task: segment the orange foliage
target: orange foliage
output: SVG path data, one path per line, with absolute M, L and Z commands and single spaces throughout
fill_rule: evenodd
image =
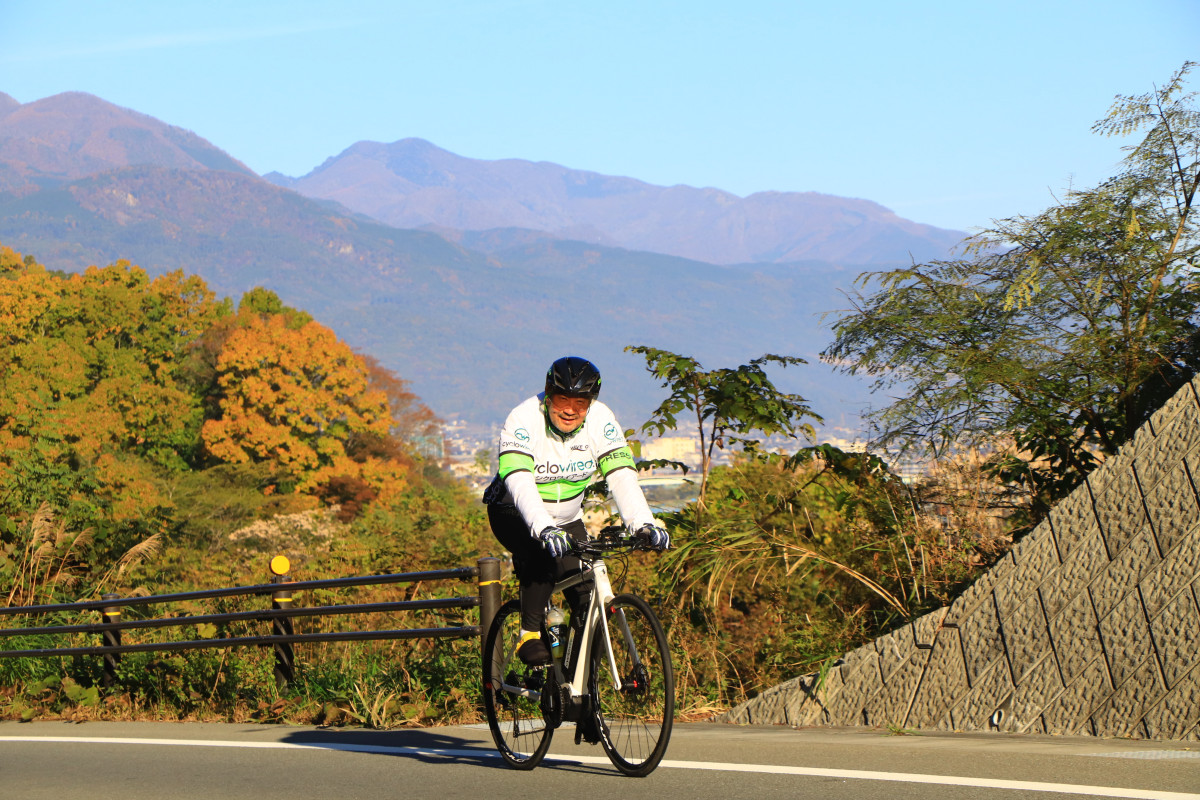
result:
M 124 261 L 72 275 L 54 274 L 8 248 L 0 247 L 0 361 L 6 365 L 0 388 L 0 494 L 18 507 L 43 501 L 98 503 L 110 521 L 131 523 L 172 503 L 162 488 L 164 472 L 190 469 L 201 447 L 210 457 L 230 463 L 267 462 L 285 481 L 278 489 L 292 489 L 345 505 L 348 515 L 375 499 L 390 501 L 406 491 L 412 462 L 398 439 L 425 435 L 437 420 L 402 381 L 367 356 L 360 356 L 304 312 L 285 307 L 274 293 L 261 288 L 245 294 L 235 316 L 228 301 L 217 301 L 202 279 L 177 272 L 151 279 L 145 271 Z
M 210 455 L 227 462 L 270 461 L 296 482 L 298 490 L 310 492 L 338 476 L 367 480 L 376 492 L 391 494 L 403 488 L 405 467 L 398 462 L 359 463 L 348 456 L 345 443 L 355 436 L 386 436 L 391 422 L 385 393 L 368 387 L 366 366 L 357 356 L 327 328 L 313 321 L 293 328 L 282 314 L 251 314 L 238 320 L 238 326 L 228 334 L 217 362 L 221 417 L 204 423 L 201 437 Z

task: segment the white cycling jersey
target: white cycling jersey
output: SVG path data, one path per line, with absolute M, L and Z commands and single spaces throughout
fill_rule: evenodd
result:
M 584 490 L 597 471 L 605 477 L 620 514 L 627 526 L 634 530 L 655 521 L 637 482 L 636 465 L 622 430 L 610 409 L 598 400 L 592 403 L 582 424 L 572 433 L 563 435 L 551 426 L 546 410 L 544 393 L 540 393 L 523 402 L 509 414 L 499 437 L 499 470 L 484 499 L 486 503 L 507 503 L 515 505 L 534 535 L 551 525 L 561 525 L 581 518 Z

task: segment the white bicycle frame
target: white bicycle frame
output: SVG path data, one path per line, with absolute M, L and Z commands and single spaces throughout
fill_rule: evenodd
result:
M 611 672 L 617 691 L 622 687 L 608 626 L 605 622 L 604 607 L 615 598 L 606 564 L 598 558 L 592 562 L 590 571 L 566 578 L 555 586 L 556 593 L 582 582 L 590 577 L 593 583 L 583 627 L 579 633 L 580 642 L 577 649 L 571 641 L 567 641 L 566 650 L 568 658 L 575 650 L 577 662 L 581 660 L 582 664 L 576 663 L 573 677 L 569 684 L 571 698 L 581 697 L 586 692 L 592 664 L 589 656 L 594 636 L 598 633 L 602 638 Z M 560 669 L 567 670 L 570 666 L 564 659 Z M 560 668 L 559 664 L 555 664 L 555 669 Z
M 593 583 L 583 627 L 580 631 L 578 648 L 572 640 L 567 643 L 567 655 L 577 651 L 576 659 L 582 659 L 582 664 L 577 664 L 569 687 L 571 698 L 580 698 L 586 693 L 592 664 L 589 656 L 594 636 L 600 635 L 603 641 L 611 675 L 617 691 L 621 691 L 622 685 L 608 627 L 605 623 L 604 607 L 615 598 L 606 565 L 602 558 L 597 557 L 591 563 L 591 568 L 577 575 L 570 576 L 555 584 L 553 592 L 557 593 L 590 579 Z M 614 616 L 622 630 L 624 638 L 634 659 L 639 659 L 622 610 L 618 609 Z M 503 683 L 503 690 L 533 699 L 539 699 L 542 692 Z M 568 668 L 568 664 L 555 662 L 551 668 L 558 670 Z M 560 682 L 564 676 L 561 670 L 558 675 Z

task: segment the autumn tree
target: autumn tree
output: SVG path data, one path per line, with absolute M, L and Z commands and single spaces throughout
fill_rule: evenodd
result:
M 9 508 L 27 512 L 47 501 L 65 512 L 68 524 L 92 524 L 101 519 L 119 526 L 156 526 L 168 501 L 161 493 L 157 478 L 162 471 L 184 469 L 196 445 L 202 419 L 199 400 L 179 384 L 178 369 L 189 347 L 219 311 L 211 293 L 200 279 L 173 273 L 151 280 L 145 271 L 123 262 L 70 275 L 53 275 L 33 261 L 6 250 L 0 257 L 0 353 L 8 372 L 0 388 L 0 489 Z M 103 540 L 108 531 L 102 527 L 96 534 Z
M 439 433 L 441 420 L 411 391 L 410 383 L 382 365 L 374 356 L 358 353 L 367 371 L 368 384 L 371 389 L 381 391 L 386 395 L 391 416 L 390 433 L 410 449 L 415 449 L 421 441 Z
M 350 477 L 363 480 L 379 493 L 391 494 L 403 487 L 404 465 L 393 459 L 371 457 L 355 462 L 347 452 L 346 445 L 354 436 L 387 436 L 391 417 L 384 392 L 368 388 L 366 365 L 325 326 L 310 321 L 294 328 L 285 314 L 253 314 L 243 320 L 226 338 L 217 363 L 220 417 L 205 421 L 201 437 L 210 456 L 229 463 L 266 462 L 275 466 L 299 491 L 310 492 L 336 478 Z
M 285 306 L 274 293 L 262 288 L 245 293 L 237 307 L 215 297 L 200 278 L 177 272 L 152 278 L 143 270 L 124 261 L 78 274 L 50 272 L 30 258 L 0 247 L 0 357 L 7 367 L 0 389 L 0 576 L 6 575 L 39 508 L 53 514 L 62 531 L 92 543 L 77 565 L 84 570 L 137 546 L 142 553 L 170 532 L 210 535 L 263 514 L 312 506 L 312 495 L 339 506 L 348 518 L 378 499 L 390 503 L 404 493 L 412 461 L 395 433 L 400 426 L 418 432 L 434 418 L 402 381 L 373 361 L 367 363 L 305 312 Z

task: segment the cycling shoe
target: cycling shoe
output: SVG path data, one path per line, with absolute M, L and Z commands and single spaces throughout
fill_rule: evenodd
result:
M 516 654 L 525 665 L 532 666 L 543 666 L 551 663 L 551 655 L 548 649 L 539 637 L 525 641 L 518 649 Z

